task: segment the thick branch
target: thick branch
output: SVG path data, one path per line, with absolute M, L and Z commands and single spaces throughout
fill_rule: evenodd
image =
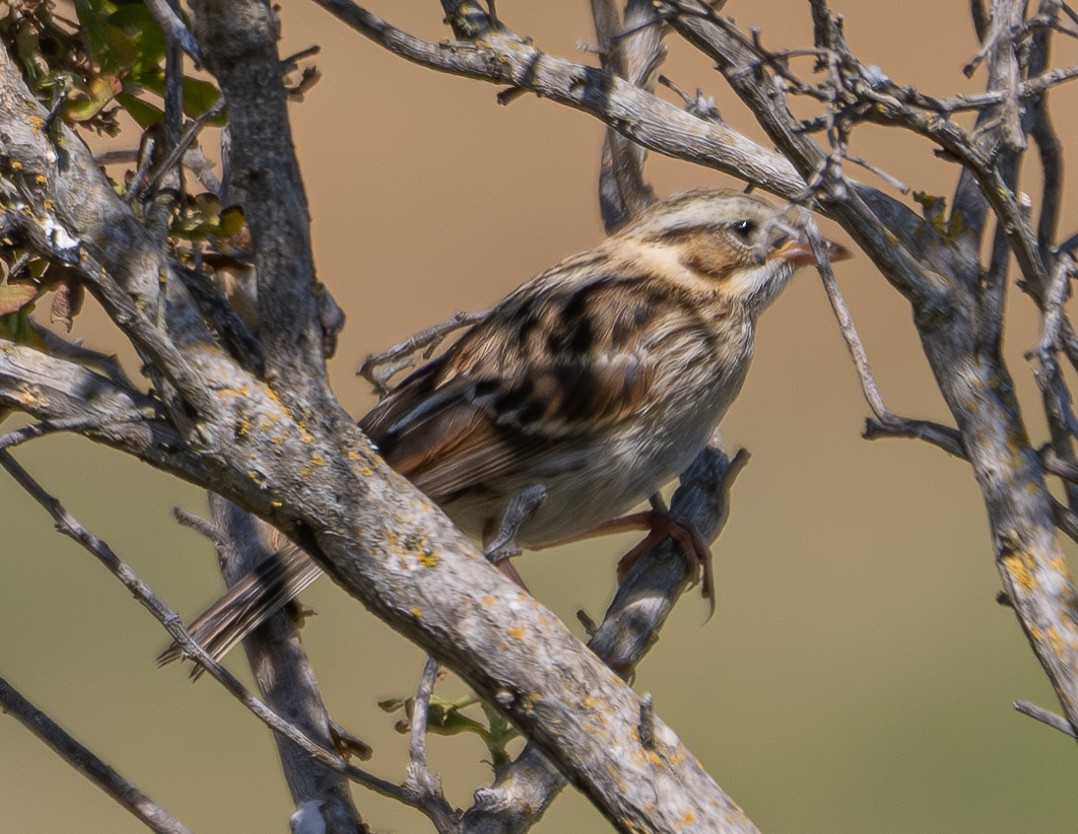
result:
M 180 435 L 165 416 L 160 402 L 71 362 L 55 358 L 31 348 L 0 340 L 0 404 L 23 411 L 42 421 L 79 424 L 79 434 L 118 449 L 189 480 L 208 479 L 208 473 L 198 457 L 187 450 Z
M 293 608 L 289 606 L 271 617 L 243 642 L 252 671 L 267 704 L 280 715 L 297 726 L 310 738 L 329 750 L 334 747 L 333 726 L 299 636 Z M 341 774 L 311 758 L 305 751 L 284 737 L 276 735 L 275 741 L 292 798 L 297 808 L 314 801 L 324 821 L 326 834 L 356 834 L 367 831 L 356 809 L 346 780 Z M 210 502 L 215 528 L 221 537 L 218 555 L 226 581 L 230 584 L 245 574 L 273 551 L 266 537 L 274 534 L 267 526 L 229 502 L 211 493 Z
M 290 396 L 293 391 L 310 392 L 325 380 L 321 330 L 310 245 L 308 207 L 293 148 L 276 45 L 279 23 L 269 5 L 256 1 L 203 0 L 193 3 L 197 34 L 208 68 L 217 78 L 228 106 L 231 147 L 232 181 L 254 242 L 260 328 L 269 374 L 281 376 L 275 386 Z M 329 396 L 323 388 L 316 399 Z

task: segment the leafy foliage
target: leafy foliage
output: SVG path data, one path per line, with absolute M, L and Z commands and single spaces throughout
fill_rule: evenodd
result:
M 0 0 L 0 36 L 13 52 L 28 85 L 52 116 L 77 129 L 87 129 L 110 138 L 118 135 L 125 124 L 124 113 L 145 135 L 159 136 L 164 118 L 163 98 L 166 84 L 166 37 L 147 7 L 139 0 L 74 0 L 75 21 L 65 17 L 49 0 Z M 37 301 L 47 292 L 58 290 L 51 307 L 52 318 L 69 327 L 80 307 L 82 292 L 62 264 L 48 261 L 5 230 L 0 237 L 0 336 L 22 343 L 38 344 L 29 317 Z M 215 194 L 191 196 L 181 193 L 173 210 L 169 228 L 175 242 L 217 241 L 237 235 L 243 227 L 242 211 L 236 207 L 223 207 Z M 190 118 L 202 117 L 217 103 L 221 93 L 211 81 L 185 74 L 182 79 L 183 111 Z M 28 189 L 21 193 L 0 194 L 3 205 L 21 210 L 48 211 L 27 197 Z M 33 175 L 17 171 L 4 171 L 10 181 Z M 207 122 L 222 125 L 225 117 L 223 111 Z M 129 189 L 137 177 L 130 171 L 125 186 Z M 151 161 L 159 161 L 160 151 Z
M 428 713 L 427 730 L 439 735 L 450 736 L 466 733 L 474 734 L 483 742 L 491 756 L 490 763 L 495 772 L 510 761 L 507 745 L 520 734 L 500 715 L 491 707 L 472 693 L 455 699 L 449 699 L 436 695 L 431 696 Z M 389 713 L 403 713 L 404 717 L 395 726 L 400 733 L 410 732 L 415 699 L 398 697 L 379 702 L 380 708 Z M 482 708 L 483 721 L 465 714 L 465 710 L 478 704 Z

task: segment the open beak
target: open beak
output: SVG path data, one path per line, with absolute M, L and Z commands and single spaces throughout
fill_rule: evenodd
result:
M 811 245 L 807 240 L 802 238 L 791 237 L 773 249 L 772 256 L 799 267 L 814 265 L 816 261 Z M 844 260 L 852 257 L 852 253 L 844 247 L 831 241 L 825 241 L 829 257 L 831 261 Z

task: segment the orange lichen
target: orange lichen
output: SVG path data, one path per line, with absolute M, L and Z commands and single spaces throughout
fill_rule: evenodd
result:
M 1055 557 L 1050 561 L 1049 565 L 1052 570 L 1060 574 L 1069 581 L 1071 578 L 1069 570 L 1065 558 L 1061 555 Z
M 1032 592 L 1037 586 L 1037 579 L 1034 572 L 1035 564 L 1029 554 L 1021 551 L 1013 551 L 1002 558 L 1003 565 L 1013 580 L 1027 593 Z
M 516 626 L 511 626 L 506 630 L 509 636 L 517 640 L 523 640 L 525 636 L 525 631 L 522 627 Z
M 1054 626 L 1050 626 L 1047 630 L 1046 634 L 1048 643 L 1057 658 L 1062 659 L 1065 651 L 1065 646 L 1058 632 Z

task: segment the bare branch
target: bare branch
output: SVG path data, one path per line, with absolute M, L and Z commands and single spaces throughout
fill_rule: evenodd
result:
M 301 643 L 294 610 L 290 607 L 270 618 L 243 641 L 252 672 L 267 705 L 324 750 L 337 748 L 333 722 L 321 695 L 313 669 Z M 289 739 L 275 734 L 274 739 L 293 802 L 300 808 L 316 802 L 327 834 L 353 834 L 364 829 L 343 772 L 315 759 Z M 222 541 L 217 547 L 219 560 L 226 582 L 231 584 L 273 553 L 279 533 L 219 496 L 211 493 L 210 501 L 215 538 Z
M 485 317 L 488 310 L 476 312 L 458 312 L 443 322 L 420 331 L 405 341 L 385 351 L 367 356 L 356 373 L 369 381 L 380 396 L 388 392 L 390 379 L 404 369 L 415 366 L 422 359 L 429 358 L 446 337 L 455 330 L 469 326 Z
M 39 710 L 4 679 L 0 677 L 0 707 L 4 712 L 12 715 L 74 768 L 116 801 L 148 827 L 159 834 L 190 834 L 189 829 L 69 734 L 48 716 Z
M 614 0 L 592 0 L 592 13 L 599 44 L 601 64 L 606 72 L 615 74 L 641 89 L 653 93 L 656 73 L 667 53 L 661 42 L 662 24 L 651 3 L 634 0 L 627 3 L 625 21 L 620 19 Z M 599 189 L 601 210 L 607 232 L 611 233 L 656 200 L 655 195 L 643 175 L 644 149 L 612 127 L 607 127 L 601 156 Z
M 1039 706 L 1029 701 L 1018 701 L 1013 704 L 1015 710 L 1050 726 L 1074 738 L 1078 738 L 1078 733 L 1072 725 L 1068 723 L 1066 719 Z
M 623 580 L 600 626 L 590 628 L 589 648 L 624 679 L 629 679 L 647 651 L 651 648 L 679 596 L 687 586 L 688 569 L 683 551 L 668 539 L 656 543 L 640 557 Z M 534 744 L 529 744 L 512 764 L 499 773 L 494 785 L 476 792 L 474 805 L 464 814 L 461 831 L 465 834 L 522 834 L 535 823 L 565 785 L 565 779 Z M 739 450 L 731 461 L 719 447 L 707 447 L 682 476 L 681 483 L 672 500 L 672 512 L 689 520 L 706 540 L 713 541 L 721 530 L 729 511 L 730 488 L 750 457 L 745 450 Z
M 229 109 L 232 177 L 254 244 L 259 320 L 269 376 L 277 384 L 279 393 L 294 408 L 301 400 L 326 401 L 333 399 L 325 383 L 323 346 L 310 241 L 309 218 L 306 196 L 294 154 L 276 43 L 278 27 L 275 14 L 265 3 L 201 0 L 193 4 L 196 36 L 203 49 L 207 69 L 216 76 Z
M 920 439 L 937 446 L 950 454 L 963 459 L 969 459 L 962 446 L 961 434 L 955 429 L 928 421 L 904 418 L 891 414 L 886 422 L 868 419 L 863 435 L 867 439 L 876 439 L 880 437 L 906 437 Z
M 410 721 L 409 761 L 406 772 L 405 787 L 434 822 L 440 834 L 455 834 L 459 829 L 456 815 L 444 796 L 440 778 L 430 770 L 426 756 L 426 741 L 428 726 L 430 700 L 439 670 L 439 663 L 429 656 L 424 664 L 424 668 L 414 701 Z
M 433 69 L 525 89 L 543 97 L 591 113 L 647 149 L 696 162 L 757 183 L 761 188 L 790 198 L 804 188 L 804 182 L 784 157 L 751 141 L 727 125 L 706 122 L 616 77 L 611 78 L 600 70 L 548 55 L 521 39 L 501 32 L 477 44 L 432 44 L 405 33 L 348 0 L 315 0 L 318 4 L 360 33 L 402 57 Z
M 168 38 L 180 44 L 185 52 L 198 64 L 202 63 L 200 49 L 194 37 L 186 27 L 174 8 L 167 0 L 146 0 L 146 4 L 157 22 Z

